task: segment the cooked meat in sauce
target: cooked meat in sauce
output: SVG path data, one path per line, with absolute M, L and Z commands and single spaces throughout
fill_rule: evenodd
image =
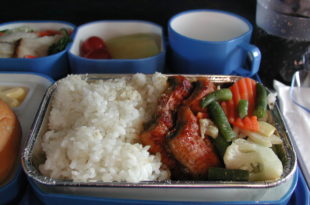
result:
M 149 151 L 154 154 L 158 152 L 161 154 L 161 159 L 163 163 L 171 169 L 176 166 L 176 162 L 174 158 L 170 155 L 166 148 L 166 137 L 169 131 L 173 128 L 174 124 L 174 114 L 177 110 L 178 107 L 189 94 L 192 87 L 191 83 L 185 77 L 181 76 L 174 76 L 168 78 L 168 87 L 166 91 L 162 95 L 159 101 L 154 122 L 149 128 L 140 135 L 140 138 L 143 145 L 149 145 L 150 147 Z
M 177 117 L 176 128 L 176 132 L 168 137 L 168 142 L 170 150 L 173 154 L 173 155 L 182 165 L 186 167 L 193 176 L 205 176 L 207 173 L 209 167 L 217 167 L 221 165 L 221 163 L 211 143 L 206 143 L 204 139 L 200 135 L 199 126 L 198 121 L 196 117 L 188 106 L 183 106 L 179 108 Z
M 188 98 L 182 103 L 189 106 L 191 110 L 195 113 L 200 112 L 205 112 L 205 109 L 202 108 L 200 102 L 201 104 L 201 99 L 207 95 L 215 90 L 215 86 L 213 82 L 210 81 L 206 78 L 200 78 L 195 82 L 194 83 L 194 88 L 192 93 L 189 98 Z
M 154 122 L 139 136 L 143 145 L 149 145 L 150 147 L 149 151 L 154 154 L 156 153 L 160 153 L 163 164 L 171 170 L 173 176 L 180 178 L 181 175 L 187 177 L 193 177 L 206 176 L 209 167 L 221 166 L 221 163 L 211 143 L 208 138 L 200 135 L 200 130 L 198 120 L 196 116 L 197 112 L 206 112 L 206 110 L 201 107 L 200 102 L 203 97 L 215 90 L 215 85 L 206 78 L 198 78 L 197 81 L 193 82 L 192 83 L 183 76 L 174 76 L 168 78 L 168 86 L 166 90 L 160 97 L 155 115 Z

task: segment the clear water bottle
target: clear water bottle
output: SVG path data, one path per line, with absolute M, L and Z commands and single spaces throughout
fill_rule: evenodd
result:
M 310 0 L 257 0 L 256 15 L 256 21 L 257 29 L 255 39 L 254 38 L 255 43 L 260 49 L 262 53 L 262 58 L 260 70 L 260 76 L 267 85 L 271 85 L 273 79 L 279 80 L 287 84 L 291 82 L 292 77 L 295 72 L 300 70 L 309 69 L 310 65 Z

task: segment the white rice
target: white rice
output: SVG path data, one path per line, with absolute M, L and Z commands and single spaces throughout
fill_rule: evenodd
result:
M 149 121 L 154 113 L 157 103 L 159 97 L 166 87 L 166 77 L 161 74 L 157 73 L 150 76 L 138 74 L 128 78 L 123 78 L 104 80 L 89 83 L 82 79 L 77 75 L 71 75 L 60 81 L 53 99 L 51 112 L 49 118 L 48 130 L 42 140 L 42 148 L 46 155 L 46 159 L 45 163 L 40 165 L 39 169 L 44 175 L 60 179 L 71 179 L 77 182 L 86 182 L 99 181 L 108 182 L 117 181 L 136 182 L 148 180 L 161 180 L 169 178 L 169 171 L 161 169 L 160 155 L 152 155 L 147 151 L 149 147 L 143 147 L 138 141 L 138 136 L 143 129 L 143 124 Z

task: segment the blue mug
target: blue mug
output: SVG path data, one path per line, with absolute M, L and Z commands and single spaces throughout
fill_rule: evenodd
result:
M 250 41 L 253 29 L 251 23 L 245 18 L 229 12 L 217 10 L 192 10 L 178 13 L 170 19 L 168 25 L 168 36 L 169 42 L 172 52 L 172 69 L 179 73 L 202 74 L 219 74 L 230 75 L 235 74 L 245 76 L 252 76 L 258 72 L 261 59 L 261 54 L 259 49 L 255 46 L 250 44 Z

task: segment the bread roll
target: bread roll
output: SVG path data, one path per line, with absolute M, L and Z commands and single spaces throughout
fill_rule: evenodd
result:
M 5 180 L 11 173 L 16 161 L 19 150 L 21 134 L 21 129 L 20 124 L 15 114 L 7 104 L 0 100 L 0 184 L 2 184 Z

